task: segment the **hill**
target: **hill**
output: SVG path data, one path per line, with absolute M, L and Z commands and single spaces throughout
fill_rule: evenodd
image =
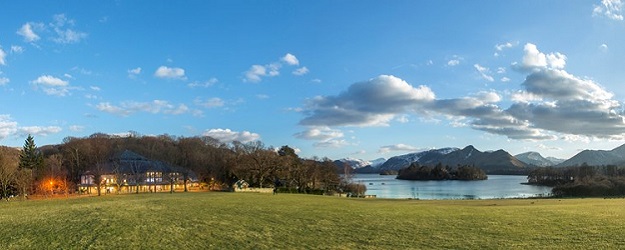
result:
M 625 144 L 611 150 L 586 150 L 582 151 L 571 158 L 557 165 L 558 167 L 575 166 L 579 166 L 583 164 L 587 164 L 593 166 L 618 165 L 625 163 Z

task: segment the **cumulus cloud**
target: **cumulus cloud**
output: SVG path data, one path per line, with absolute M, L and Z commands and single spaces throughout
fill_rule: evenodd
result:
M 218 79 L 213 77 L 206 81 L 202 82 L 200 82 L 196 81 L 188 84 L 187 86 L 191 88 L 199 87 L 203 87 L 206 88 L 212 86 L 220 81 Z
M 25 23 L 16 33 L 24 38 L 24 41 L 29 42 L 34 42 L 40 39 L 40 36 L 35 33 L 34 28 L 42 29 L 43 25 L 44 24 Z
M 43 75 L 32 81 L 32 83 L 40 84 L 42 85 L 55 87 L 59 87 L 68 86 L 70 82 L 48 75 Z
M 453 60 L 449 60 L 447 63 L 448 66 L 456 66 L 460 64 L 460 60 L 456 59 L 451 59 Z
M 289 53 L 288 53 L 283 57 L 282 56 L 281 60 L 289 65 L 299 65 L 299 61 L 296 56 L 293 55 Z
M 0 48 L 0 65 L 6 65 L 6 59 L 5 61 L 6 55 L 7 55 L 5 51 Z
M 380 147 L 380 148 L 378 151 L 378 153 L 382 153 L 383 154 L 391 152 L 399 151 L 410 152 L 418 151 L 418 148 L 410 145 L 399 143 L 401 144 L 389 145 Z
M 62 131 L 62 128 L 57 126 L 28 126 L 24 127 L 19 127 L 18 129 L 18 133 L 22 135 L 26 135 L 28 134 L 32 135 L 45 136 L 52 134 L 58 133 Z
M 602 44 L 599 46 L 599 50 L 603 52 L 607 52 L 608 50 L 608 45 L 606 44 Z
M 142 112 L 154 114 L 165 114 L 178 115 L 188 113 L 191 111 L 185 104 L 180 104 L 176 105 L 164 100 L 154 100 L 150 102 L 139 102 L 133 101 L 123 102 L 118 105 L 114 105 L 109 102 L 102 102 L 96 105 L 96 109 L 103 112 L 110 113 L 115 115 L 124 116 L 128 116 L 133 113 Z
M 41 87 L 42 90 L 48 95 L 60 96 L 64 96 L 69 95 L 70 91 L 69 82 L 53 76 L 47 75 L 43 75 L 30 82 L 37 87 Z
M 246 82 L 257 83 L 261 81 L 263 77 L 274 77 L 279 75 L 284 63 L 288 66 L 299 66 L 299 61 L 295 55 L 288 53 L 285 56 L 281 57 L 279 61 L 263 65 L 257 64 L 252 65 L 248 70 L 244 72 L 244 76 L 243 81 Z M 307 67 L 300 67 L 291 72 L 295 75 L 303 75 L 308 73 L 309 71 Z
M 69 130 L 73 132 L 80 132 L 84 131 L 85 127 L 84 126 L 76 125 L 71 125 L 70 127 L 69 125 Z
M 174 79 L 181 80 L 185 80 L 186 78 L 185 74 L 185 70 L 181 68 L 177 68 L 175 67 L 171 68 L 166 66 L 161 66 L 155 71 L 154 76 L 155 76 L 159 78 Z
M 254 133 L 247 131 L 238 132 L 227 129 L 223 129 L 219 128 L 215 129 L 206 130 L 202 135 L 211 137 L 218 140 L 223 143 L 229 143 L 237 141 L 244 143 L 260 140 L 260 134 Z
M 600 5 L 595 5 L 593 11 L 593 16 L 601 16 L 614 20 L 621 21 L 624 19 L 622 14 L 623 8 L 623 2 L 620 0 L 602 0 Z
M 6 77 L 0 77 L 0 86 L 2 86 L 8 84 L 10 81 L 10 79 Z
M 53 41 L 57 43 L 68 44 L 77 43 L 87 37 L 87 33 L 71 29 L 75 25 L 75 21 L 73 19 L 69 19 L 63 14 L 58 14 L 53 16 L 53 21 L 49 26 L 53 29 L 57 36 L 52 38 Z
M 483 79 L 488 80 L 486 81 L 493 82 L 494 80 L 494 79 L 490 74 L 490 69 L 482 66 L 478 64 L 474 64 L 474 68 L 476 69 Z
M 220 98 L 214 97 L 216 98 L 210 98 L 206 100 L 204 100 L 200 98 L 196 98 L 194 101 L 195 104 L 199 106 L 201 106 L 205 108 L 211 108 L 220 107 L 224 106 L 225 102 Z
M 509 42 L 508 42 L 501 44 L 497 44 L 495 45 L 495 49 L 498 51 L 502 51 L 504 49 L 508 48 L 512 48 L 513 46 L 513 44 Z
M 293 71 L 292 74 L 299 76 L 304 75 L 308 73 L 309 73 L 309 69 L 306 67 L 301 67 L 303 68 L 299 68 Z
M 524 47 L 524 54 L 522 62 L 518 67 L 522 70 L 534 70 L 544 68 L 564 69 L 566 62 L 566 56 L 558 52 L 555 53 L 545 54 L 539 51 L 536 45 L 528 43 Z
M 129 78 L 134 79 L 140 74 L 141 74 L 142 70 L 141 66 L 136 68 L 127 70 L 128 76 Z
M 12 135 L 15 134 L 18 128 L 18 123 L 13 120 L 10 115 L 4 114 L 0 114 L 0 140 Z
M 376 126 L 385 125 L 397 115 L 415 108 L 418 104 L 431 101 L 435 98 L 434 93 L 426 86 L 413 87 L 403 80 L 394 76 L 382 75 L 366 81 L 353 84 L 344 92 L 336 96 L 319 96 L 309 100 L 303 112 L 308 116 L 300 121 L 300 125 L 313 126 Z
M 23 47 L 15 45 L 12 45 L 11 48 L 11 53 L 18 54 L 20 54 L 24 52 L 24 51 Z
M 344 135 L 342 131 L 336 129 L 332 129 L 328 127 L 313 127 L 303 131 L 295 134 L 294 136 L 297 138 L 301 139 L 310 140 L 325 141 L 344 137 Z
M 329 148 L 336 148 L 344 146 L 350 144 L 345 139 L 341 139 L 344 137 L 344 133 L 340 130 L 336 129 L 332 129 L 326 126 L 319 127 L 310 127 L 306 130 L 293 135 L 297 138 L 307 140 L 312 140 L 316 142 L 312 145 L 316 147 Z

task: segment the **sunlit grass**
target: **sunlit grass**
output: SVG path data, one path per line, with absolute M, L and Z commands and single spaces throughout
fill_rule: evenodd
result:
M 484 248 L 582 248 L 586 249 L 605 248 L 617 248 L 625 245 L 625 199 L 570 199 L 443 201 L 352 199 L 309 195 L 217 193 L 176 193 L 170 194 L 111 195 L 110 196 L 0 203 L 0 249 L 56 249 L 77 248 L 100 249 L 289 249 L 316 248 L 327 249 Z

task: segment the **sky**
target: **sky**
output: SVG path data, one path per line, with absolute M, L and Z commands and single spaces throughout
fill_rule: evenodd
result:
M 223 142 L 260 140 L 268 146 L 290 145 L 303 157 L 356 158 L 370 160 L 436 148 L 473 146 L 482 151 L 503 149 L 513 154 L 536 150 L 544 156 L 570 158 L 583 149 L 612 149 L 625 143 L 625 41 L 624 0 L 569 1 L 565 0 L 541 1 L 274 1 L 117 1 L 0 1 L 0 145 L 20 147 L 29 133 L 38 145 L 59 144 L 68 136 L 85 137 L 97 132 L 125 136 L 131 131 L 142 135 L 211 136 Z

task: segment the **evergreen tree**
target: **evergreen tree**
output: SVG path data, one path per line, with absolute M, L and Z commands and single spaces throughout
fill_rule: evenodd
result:
M 34 171 L 38 171 L 43 165 L 43 157 L 39 151 L 38 151 L 34 141 L 34 138 L 29 134 L 26 140 L 21 153 L 19 157 L 19 169 L 30 169 Z

